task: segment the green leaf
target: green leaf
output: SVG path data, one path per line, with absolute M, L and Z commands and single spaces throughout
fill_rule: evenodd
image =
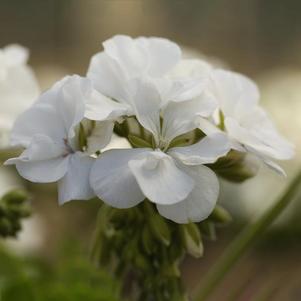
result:
M 83 150 L 87 147 L 87 139 L 84 127 L 82 123 L 80 123 L 78 139 L 80 149 Z

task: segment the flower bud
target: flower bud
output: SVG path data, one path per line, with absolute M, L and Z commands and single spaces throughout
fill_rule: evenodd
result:
M 231 151 L 226 157 L 222 158 L 215 163 L 210 165 L 210 166 L 218 175 L 227 180 L 233 182 L 237 182 L 239 183 L 253 177 L 257 174 L 259 168 L 259 164 L 257 160 L 253 157 L 236 151 Z
M 184 244 L 187 251 L 190 255 L 196 258 L 203 256 L 204 249 L 203 245 L 200 231 L 196 224 L 192 223 L 188 224 L 181 225 L 182 235 L 183 244 Z

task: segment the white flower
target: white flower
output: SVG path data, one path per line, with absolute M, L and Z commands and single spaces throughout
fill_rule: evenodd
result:
M 263 109 L 258 104 L 260 96 L 257 86 L 253 81 L 246 77 L 237 73 L 223 70 L 216 69 L 211 71 L 211 80 L 205 92 L 219 103 L 219 109 L 222 114 L 222 118 L 215 118 L 215 126 L 202 119 L 200 123 L 201 129 L 208 134 L 218 132 L 216 125 L 220 124 L 227 133 L 233 148 L 239 151 L 250 152 L 254 154 L 270 167 L 282 174 L 285 174 L 281 167 L 272 160 L 286 160 L 292 158 L 294 154 L 294 147 L 279 134 Z
M 160 96 L 153 84 L 145 81 L 138 81 L 136 85 L 136 92 L 132 101 L 136 116 L 141 125 L 152 133 L 156 144 L 153 149 L 147 148 L 110 150 L 103 153 L 96 161 L 91 171 L 90 182 L 96 194 L 105 202 L 117 208 L 128 208 L 136 205 L 146 198 L 156 204 L 161 215 L 178 223 L 184 223 L 200 221 L 204 219 L 212 212 L 218 198 L 219 188 L 218 180 L 213 171 L 203 164 L 212 163 L 229 151 L 229 146 L 224 134 L 219 133 L 210 137 L 206 137 L 195 144 L 190 146 L 169 148 L 169 144 L 173 138 L 196 128 L 195 120 L 197 116 L 209 116 L 214 108 L 209 103 L 187 102 L 173 102 L 160 109 L 161 101 Z M 159 122 L 161 116 L 164 123 Z
M 38 95 L 39 93 L 39 88 L 33 72 L 27 64 L 28 56 L 28 50 L 18 45 L 10 45 L 0 49 L 0 101 L 1 105 L 0 118 L 0 148 L 5 148 L 9 146 L 9 132 L 11 129 L 16 118 L 31 105 Z
M 113 125 L 109 122 L 101 123 L 100 130 L 97 126 L 90 134 L 92 135 L 88 139 L 87 151 L 83 151 L 79 144 L 78 132 L 80 123 L 83 122 L 82 126 L 84 127 L 85 100 L 92 96 L 93 90 L 88 79 L 85 79 L 78 76 L 67 77 L 57 83 L 49 90 L 41 95 L 37 102 L 20 116 L 15 123 L 11 136 L 11 141 L 13 145 L 19 145 L 25 148 L 23 152 L 19 157 L 8 160 L 5 164 L 15 164 L 18 171 L 22 177 L 31 181 L 40 183 L 59 182 L 59 202 L 62 203 L 74 199 L 89 199 L 94 196 L 93 192 L 89 184 L 89 173 L 94 160 L 89 154 L 104 147 L 109 141 Z
M 196 62 L 193 60 L 181 60 L 181 49 L 174 43 L 168 40 L 160 38 L 146 38 L 142 37 L 135 39 L 125 36 L 116 36 L 111 39 L 103 42 L 104 51 L 97 54 L 92 57 L 87 75 L 91 80 L 99 95 L 91 100 L 87 105 L 87 112 L 86 117 L 93 120 L 104 120 L 109 118 L 116 121 L 119 117 L 134 115 L 135 111 L 132 100 L 136 91 L 131 82 L 143 79 L 153 83 L 161 97 L 161 105 L 166 105 L 170 100 L 177 101 L 191 100 L 200 96 L 203 91 L 209 67 L 205 62 L 197 61 L 198 68 L 193 68 L 198 72 L 190 72 L 193 66 Z

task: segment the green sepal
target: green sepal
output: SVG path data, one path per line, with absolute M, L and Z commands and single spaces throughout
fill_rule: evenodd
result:
M 128 137 L 128 139 L 131 145 L 136 148 L 152 148 L 152 144 L 145 140 L 137 136 L 130 134 Z
M 183 242 L 188 253 L 192 256 L 196 258 L 198 258 L 202 257 L 204 252 L 204 248 L 200 231 L 196 224 L 192 223 L 188 223 L 190 224 L 185 224 L 181 225 L 182 237 Z
M 155 214 L 151 216 L 150 215 L 149 219 L 151 230 L 152 231 L 154 236 L 164 244 L 167 246 L 169 246 L 171 241 L 171 235 L 170 230 L 167 223 L 165 219 L 158 214 Z
M 228 155 L 220 159 L 215 163 L 208 166 L 217 173 L 221 177 L 229 181 L 239 183 L 244 181 L 253 177 L 257 174 L 259 166 L 258 163 L 251 159 L 244 153 L 236 151 L 231 151 Z
M 82 123 L 80 123 L 79 128 L 78 138 L 79 148 L 84 151 L 87 146 L 87 139 L 84 126 Z
M 214 208 L 214 210 L 213 211 L 209 217 L 210 220 L 218 224 L 220 224 L 224 225 L 230 223 L 232 220 L 232 218 L 229 212 L 222 207 L 218 205 Z
M 209 220 L 207 220 L 199 224 L 200 229 L 202 234 L 211 240 L 215 241 L 217 239 L 216 232 L 215 223 Z

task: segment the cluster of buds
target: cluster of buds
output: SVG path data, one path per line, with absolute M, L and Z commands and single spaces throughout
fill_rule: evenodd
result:
M 157 301 L 172 300 L 189 300 L 181 282 L 180 262 L 187 254 L 196 258 L 202 257 L 204 249 L 203 239 L 215 240 L 216 236 L 216 227 L 224 226 L 231 221 L 231 216 L 224 208 L 217 206 L 209 217 L 201 223 L 178 224 L 163 218 L 156 210 L 155 206 L 147 200 L 134 208 L 121 210 L 110 207 L 104 204 L 99 212 L 97 228 L 95 235 L 92 256 L 97 265 L 104 266 L 111 270 L 113 274 L 123 279 L 125 295 L 131 296 L 131 300 Z
M 30 216 L 30 208 L 28 204 L 28 197 L 27 193 L 22 190 L 14 190 L 7 193 L 0 199 L 0 237 L 6 238 L 7 237 L 15 237 L 21 229 L 21 220 Z

